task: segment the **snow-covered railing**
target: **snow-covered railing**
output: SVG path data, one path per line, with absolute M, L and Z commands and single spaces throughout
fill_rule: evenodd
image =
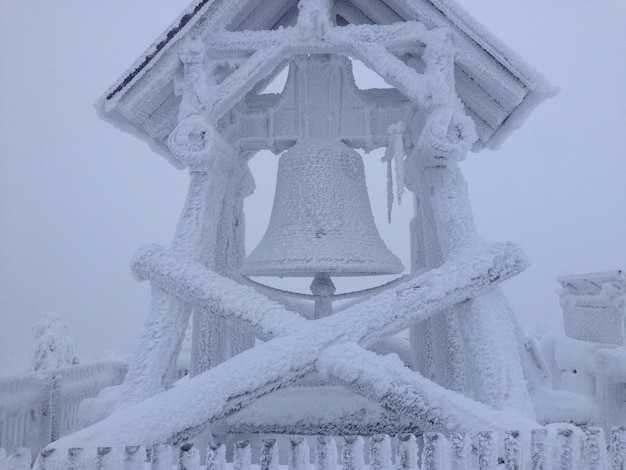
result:
M 126 362 L 114 359 L 46 371 L 29 373 L 18 376 L 0 378 L 0 447 L 8 449 L 27 447 L 36 452 L 49 443 L 74 430 L 74 424 L 80 402 L 86 398 L 93 397 L 104 388 L 122 383 L 128 367 Z
M 534 429 L 529 438 L 516 431 L 509 431 L 502 434 L 490 431 L 471 436 L 467 434 L 456 434 L 448 437 L 438 433 L 426 433 L 417 437 L 413 434 L 399 434 L 393 438 L 380 434 L 365 438 L 358 436 L 347 436 L 340 438 L 325 436 L 310 437 L 299 436 L 265 439 L 254 450 L 249 440 L 237 441 L 229 453 L 223 444 L 209 444 L 202 459 L 199 450 L 190 442 L 176 448 L 164 443 L 148 449 L 142 446 L 126 446 L 122 448 L 100 447 L 96 449 L 71 448 L 62 456 L 53 448 L 43 449 L 34 468 L 41 470 L 72 468 L 108 470 L 124 469 L 129 470 L 170 470 L 174 469 L 197 470 L 249 470 L 252 466 L 265 470 L 278 470 L 279 465 L 287 465 L 289 470 L 307 470 L 313 465 L 316 470 L 493 470 L 500 468 L 523 470 L 555 469 L 564 470 L 623 470 L 626 466 L 626 428 L 613 428 L 608 450 L 603 429 L 595 427 L 582 429 L 567 425 L 554 425 L 549 428 Z M 7 470 L 32 468 L 29 448 L 15 449 L 8 457 L 0 448 L 0 467 Z

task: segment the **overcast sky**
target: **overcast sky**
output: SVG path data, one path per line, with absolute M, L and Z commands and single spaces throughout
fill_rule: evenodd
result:
M 145 0 L 69 1 L 1 0 L 0 5 L 0 374 L 25 370 L 32 345 L 32 327 L 43 311 L 53 310 L 71 325 L 82 359 L 130 353 L 137 344 L 148 309 L 149 285 L 135 282 L 127 266 L 137 247 L 147 243 L 170 244 L 187 189 L 188 173 L 174 169 L 165 159 L 152 153 L 144 143 L 99 120 L 92 104 L 185 8 L 187 0 Z M 561 89 L 560 95 L 542 104 L 500 150 L 470 154 L 461 167 L 468 181 L 478 230 L 486 241 L 518 241 L 534 263 L 526 272 L 505 284 L 505 291 L 527 332 L 559 328 L 560 316 L 556 278 L 561 275 L 626 268 L 626 5 L 623 0 L 510 0 L 468 0 L 462 4 L 494 33 Z M 384 195 L 373 187 L 384 188 L 384 167 L 368 164 L 368 177 L 377 223 L 390 248 L 408 263 L 406 233 L 411 207 L 407 200 L 389 227 L 384 220 Z M 247 203 L 249 242 L 252 249 L 264 230 L 274 188 L 273 177 L 258 170 L 269 165 L 252 160 L 258 191 Z

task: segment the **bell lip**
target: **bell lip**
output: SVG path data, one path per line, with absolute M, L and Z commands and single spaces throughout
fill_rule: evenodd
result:
M 241 275 L 256 277 L 315 277 L 320 274 L 327 274 L 332 277 L 353 277 L 376 276 L 400 274 L 406 269 L 401 265 L 383 267 L 375 270 L 357 270 L 359 269 L 338 271 L 335 269 L 317 269 L 313 270 L 309 269 L 289 269 L 291 270 L 269 269 L 257 270 L 244 268 L 239 271 Z

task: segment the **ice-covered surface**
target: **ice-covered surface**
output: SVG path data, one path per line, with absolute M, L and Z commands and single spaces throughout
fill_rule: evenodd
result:
M 308 322 L 296 314 L 266 299 L 251 288 L 239 284 L 208 270 L 204 266 L 176 258 L 165 250 L 153 247 L 146 248 L 136 257 L 134 265 L 136 272 L 193 303 L 214 303 L 221 306 L 224 315 L 246 321 L 262 337 L 274 339 L 242 353 L 178 386 L 135 405 L 113 413 L 110 417 L 58 442 L 56 446 L 107 445 L 132 441 L 150 444 L 184 438 L 202 429 L 210 422 L 232 413 L 272 390 L 294 383 L 313 370 L 321 352 L 333 344 L 355 341 L 364 346 L 375 343 L 384 337 L 398 332 L 417 320 L 425 318 L 457 302 L 474 297 L 480 292 L 518 272 L 525 266 L 525 260 L 517 249 L 509 244 L 502 244 L 451 259 L 440 268 L 416 277 L 333 316 L 314 322 Z M 475 415 L 476 402 L 449 391 L 447 395 L 456 405 L 455 418 L 438 419 L 439 426 L 462 422 L 462 414 Z M 418 395 L 433 399 L 444 391 L 439 387 L 419 391 Z M 510 414 L 494 410 L 486 419 L 500 420 L 501 428 Z M 421 410 L 436 416 L 437 410 Z M 382 399 L 381 395 L 375 394 L 369 398 Z M 403 365 L 403 373 L 411 373 Z M 477 422 L 468 420 L 468 426 Z M 382 381 L 389 384 L 383 374 Z
M 34 328 L 35 338 L 32 361 L 30 371 L 40 371 L 51 370 L 78 364 L 80 361 L 76 353 L 76 345 L 73 338 L 70 333 L 70 327 L 58 315 L 53 312 L 46 312 L 40 318 Z
M 237 63 L 223 82 L 213 90 L 215 117 L 227 111 L 257 83 L 266 79 L 281 64 L 284 54 L 276 55 L 277 47 L 287 46 L 291 55 L 311 53 L 340 52 L 358 58 L 410 98 L 423 103 L 429 93 L 428 89 L 405 64 L 393 54 L 406 51 L 418 56 L 424 40 L 424 31 L 447 30 L 456 50 L 454 67 L 457 93 L 478 127 L 479 141 L 474 148 L 479 149 L 486 143 L 494 148 L 508 136 L 538 104 L 555 93 L 543 77 L 507 47 L 495 38 L 454 2 L 447 0 L 410 2 L 405 0 L 394 0 L 392 9 L 387 8 L 387 0 L 378 0 L 368 7 L 371 24 L 363 24 L 358 1 L 334 7 L 350 25 L 338 27 L 334 24 L 334 16 L 322 10 L 325 2 L 316 3 L 298 18 L 294 27 L 294 15 L 275 16 L 269 11 L 262 15 L 250 8 L 246 2 L 216 1 L 203 0 L 193 3 L 102 98 L 97 105 L 100 115 L 126 130 L 155 143 L 155 147 L 162 151 L 164 140 L 176 124 L 178 98 L 171 93 L 179 64 L 179 53 L 185 46 L 185 38 L 201 37 L 218 63 Z

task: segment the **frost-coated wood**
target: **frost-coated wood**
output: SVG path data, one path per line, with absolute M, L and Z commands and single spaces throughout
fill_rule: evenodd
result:
M 335 470 L 337 463 L 337 447 L 334 439 L 328 436 L 317 436 L 315 455 L 316 459 L 315 466 L 315 470 Z
M 172 462 L 172 447 L 167 444 L 157 444 L 152 447 L 151 458 L 151 463 L 150 470 L 171 470 Z
M 288 458 L 288 470 L 308 470 L 309 466 L 309 459 L 310 449 L 307 440 L 302 436 L 296 436 L 290 438 Z
M 548 433 L 546 429 L 534 429 L 531 433 L 531 448 L 532 470 L 549 470 L 548 463 L 548 443 L 547 441 Z
M 444 435 L 439 433 L 425 433 L 423 437 L 422 466 L 422 470 L 435 470 L 446 469 L 450 467 L 449 444 Z
M 384 434 L 378 434 L 370 437 L 370 468 L 373 470 L 390 470 L 392 465 L 391 444 L 389 436 Z
M 205 468 L 207 470 L 226 470 L 226 449 L 224 444 L 218 443 L 210 442 L 207 446 Z
M 471 467 L 471 451 L 472 445 L 471 438 L 468 434 L 460 433 L 453 433 L 449 438 L 451 450 L 451 470 L 465 470 Z
M 181 446 L 178 460 L 178 465 L 177 470 L 199 470 L 200 466 L 200 456 L 198 451 L 192 443 L 187 443 Z
M 607 450 L 605 433 L 603 429 L 599 427 L 591 426 L 584 429 L 583 456 L 583 468 L 586 470 L 602 470 L 607 468 Z
M 260 461 L 260 466 L 261 470 L 279 470 L 279 464 L 278 447 L 276 439 L 263 439 L 262 441 Z
M 364 467 L 364 441 L 362 436 L 344 436 L 344 443 L 342 451 L 342 460 L 343 470 L 362 470 Z
M 506 431 L 504 435 L 504 461 L 506 470 L 522 470 L 522 445 L 519 431 L 515 430 L 513 431 Z
M 236 442 L 234 447 L 233 464 L 233 470 L 250 470 L 251 462 L 251 455 L 250 442 L 247 440 L 241 440 Z
M 405 433 L 397 435 L 396 460 L 396 468 L 399 470 L 419 470 L 419 452 L 415 436 L 412 434 Z
M 142 446 L 126 446 L 124 450 L 124 470 L 144 470 L 144 463 L 146 460 L 146 449 Z
M 626 470 L 626 427 L 613 427 L 611 431 L 612 460 L 612 470 Z
M 496 434 L 492 431 L 486 431 L 478 434 L 478 452 L 479 470 L 495 470 L 497 465 L 498 459 L 496 444 Z

